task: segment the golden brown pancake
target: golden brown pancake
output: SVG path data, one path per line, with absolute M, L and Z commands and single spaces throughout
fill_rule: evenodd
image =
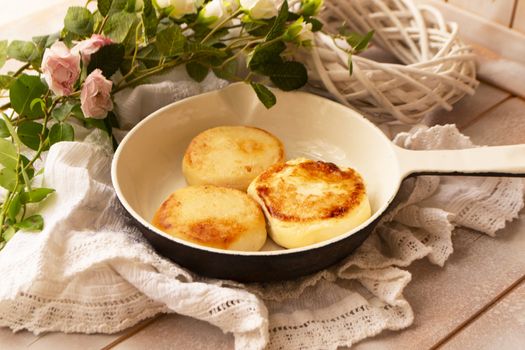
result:
M 287 248 L 295 248 L 317 243 L 331 238 L 346 232 L 359 225 L 370 217 L 371 211 L 363 180 L 357 172 L 350 168 L 342 168 L 330 163 L 299 158 L 288 162 L 274 165 L 257 177 L 250 185 L 247 193 L 260 204 L 266 216 L 270 228 L 269 233 L 273 240 L 280 245 Z
M 173 236 L 205 246 L 230 250 L 257 251 L 264 245 L 266 238 L 266 230 L 264 216 L 259 206 L 246 194 L 238 190 L 206 185 L 204 186 L 192 186 L 180 189 L 171 194 L 162 204 L 155 214 L 152 223 L 157 228 Z
M 252 180 L 271 165 L 284 161 L 284 148 L 281 142 L 273 135 L 261 129 L 244 126 L 223 126 L 206 130 L 198 135 L 192 140 L 185 153 L 182 165 L 183 173 L 189 185 L 212 185 L 239 189 L 245 191 Z

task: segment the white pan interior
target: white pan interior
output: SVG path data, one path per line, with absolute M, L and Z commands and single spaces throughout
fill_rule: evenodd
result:
M 401 179 L 399 166 L 390 141 L 371 123 L 354 111 L 334 102 L 311 94 L 296 92 L 287 93 L 276 91 L 277 104 L 268 111 L 261 103 L 249 86 L 241 83 L 232 85 L 222 90 L 190 98 L 163 108 L 145 119 L 132 130 L 121 143 L 113 159 L 112 178 L 117 194 L 126 209 L 148 228 L 174 240 L 201 249 L 231 253 L 227 251 L 199 246 L 172 237 L 153 227 L 150 222 L 156 210 L 169 194 L 186 185 L 181 169 L 182 157 L 191 139 L 199 133 L 211 127 L 226 125 L 247 125 L 262 128 L 274 134 L 284 143 L 287 159 L 303 157 L 331 162 L 341 166 L 352 167 L 361 173 L 365 181 L 373 213 L 369 220 L 352 231 L 328 241 L 307 247 L 287 250 L 268 244 L 263 249 L 269 250 L 280 249 L 281 253 L 307 249 L 337 241 L 362 228 L 383 212 L 396 193 Z M 263 252 L 235 252 L 235 254 L 266 254 Z

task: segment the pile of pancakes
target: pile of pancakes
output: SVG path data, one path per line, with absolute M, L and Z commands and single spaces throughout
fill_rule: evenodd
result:
M 267 231 L 274 242 L 285 248 L 297 248 L 317 243 L 345 233 L 370 218 L 371 211 L 363 179 L 355 170 L 338 166 L 332 163 L 302 158 L 285 161 L 285 152 L 283 144 L 277 137 L 262 129 L 244 126 L 223 126 L 206 130 L 195 137 L 188 146 L 182 162 L 183 173 L 189 186 L 175 191 L 161 204 L 152 221 L 153 225 L 172 236 L 210 247 L 242 251 L 258 251 L 266 243 Z

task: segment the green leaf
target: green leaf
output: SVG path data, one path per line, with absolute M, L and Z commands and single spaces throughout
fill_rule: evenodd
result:
M 267 109 L 271 108 L 272 106 L 276 104 L 276 98 L 274 94 L 265 86 L 261 84 L 253 82 L 249 82 L 255 92 L 257 96 L 259 99 Z
M 40 36 L 36 36 L 32 37 L 32 42 L 38 47 L 45 48 L 46 46 L 46 44 L 50 36 L 48 35 L 44 35 Z
M 44 132 L 44 135 L 41 135 L 43 127 L 43 125 L 32 121 L 21 122 L 17 130 L 17 133 L 22 143 L 31 149 L 38 150 L 40 143 L 40 137 L 43 136 L 45 140 L 47 136 L 47 128 Z
M 189 76 L 193 79 L 198 82 L 202 82 L 206 77 L 208 75 L 209 69 L 208 67 L 197 62 L 192 61 L 186 64 L 186 70 Z
M 60 106 L 54 108 L 51 114 L 52 118 L 60 122 L 64 121 L 70 114 L 71 113 L 74 106 L 73 104 L 69 103 L 65 103 L 61 105 L 58 105 Z
M 271 70 L 268 72 L 271 80 L 278 88 L 285 91 L 289 91 L 297 89 L 303 86 L 307 83 L 308 76 L 307 75 L 307 71 L 303 64 L 293 61 L 288 61 L 281 64 L 273 65 L 271 66 Z
M 355 51 L 356 50 L 359 52 L 366 49 L 368 47 L 369 43 L 373 37 L 374 33 L 374 30 L 371 30 L 364 36 L 362 41 L 355 47 Z
M 160 52 L 165 56 L 170 57 L 179 54 L 183 53 L 186 39 L 178 25 L 173 25 L 168 27 L 157 33 L 156 42 L 157 47 Z
M 7 59 L 7 52 L 8 42 L 7 40 L 4 40 L 0 41 L 0 68 L 3 67 Z
M 310 17 L 304 20 L 306 21 L 304 22 L 312 24 L 312 32 L 316 32 L 320 31 L 323 27 L 323 23 L 316 19 L 317 18 Z
M 96 128 L 104 131 L 108 133 L 109 135 L 109 132 L 104 121 L 105 120 L 99 119 L 90 118 L 86 118 L 85 117 L 84 122 L 87 127 L 94 128 Z
M 44 50 L 45 52 L 46 45 L 50 36 L 46 35 L 47 36 L 36 36 L 32 38 L 32 42 L 33 42 L 36 48 L 35 53 L 36 51 L 36 56 L 31 62 L 34 67 L 40 67 L 43 56 Z
M 32 101 L 37 98 L 41 98 L 43 94 L 47 91 L 47 88 L 37 76 L 31 76 L 23 74 L 16 79 L 15 81 L 11 83 L 9 97 L 13 108 L 20 116 L 24 115 L 33 118 L 43 116 L 43 110 L 39 104 L 35 105 L 32 110 L 30 106 Z
M 185 48 L 185 52 L 192 54 L 192 58 L 200 58 L 208 56 L 223 58 L 227 56 L 227 53 L 222 50 L 206 44 L 195 43 L 191 42 L 186 42 Z
M 288 14 L 287 21 L 294 21 L 302 17 L 304 17 L 297 13 L 291 12 L 289 10 Z
M 54 34 L 42 36 L 36 36 L 32 38 L 32 40 L 36 47 L 36 57 L 31 61 L 32 67 L 40 67 L 41 65 L 42 59 L 45 49 L 49 47 L 54 43 L 60 38 L 60 33 L 54 33 Z
M 201 41 L 210 34 L 211 29 L 206 26 L 207 25 L 197 24 L 192 28 L 195 32 L 194 39 L 199 42 Z M 219 40 L 229 33 L 229 30 L 226 28 L 222 28 L 217 30 L 208 37 L 205 41 L 207 45 L 212 45 L 221 41 Z
M 52 145 L 58 142 L 65 141 L 73 141 L 74 139 L 74 131 L 73 127 L 69 124 L 63 123 L 59 123 L 61 124 L 54 124 L 51 128 L 49 133 L 50 145 Z
M 13 227 L 9 227 L 2 233 L 2 237 L 5 242 L 7 242 L 15 235 L 16 231 L 17 230 Z
M 350 33 L 346 38 L 347 43 L 352 47 L 355 53 L 362 51 L 368 47 L 368 45 L 374 34 L 374 30 L 370 30 L 367 34 L 363 35 L 356 33 Z
M 21 166 L 26 167 L 30 162 L 28 158 L 21 154 L 20 153 Z M 31 166 L 24 170 L 29 178 L 30 179 L 32 179 L 34 175 L 34 168 Z
M 106 16 L 111 8 L 112 2 L 112 0 L 98 0 L 97 3 L 97 7 L 102 16 Z
M 36 188 L 28 192 L 23 192 L 20 197 L 22 204 L 31 203 L 36 203 L 41 201 L 45 199 L 49 195 L 55 191 L 54 189 L 46 188 Z
M 33 42 L 40 51 L 41 48 L 42 52 L 45 48 L 49 48 L 53 43 L 60 39 L 60 34 L 59 32 L 48 35 L 31 37 Z
M 38 57 L 38 53 L 36 45 L 32 42 L 28 41 L 15 40 L 10 43 L 7 49 L 7 55 L 11 58 L 24 62 L 30 62 Z
M 136 15 L 128 12 L 122 11 L 114 14 L 109 17 L 104 28 L 104 33 L 111 39 L 116 43 L 122 43 L 126 38 L 130 32 L 134 25 L 138 19 Z
M 128 4 L 128 1 L 126 0 L 113 0 L 111 4 L 111 7 L 108 13 L 109 16 L 115 15 L 114 14 L 125 10 Z
M 278 64 L 282 63 L 283 61 L 280 55 L 286 48 L 286 45 L 281 41 L 270 43 L 265 43 L 257 45 L 248 64 L 249 67 L 252 71 L 259 72 L 262 70 L 265 65 L 273 63 Z
M 91 55 L 91 59 L 88 68 L 88 74 L 97 68 L 102 70 L 103 75 L 107 78 L 109 78 L 116 72 L 123 61 L 125 53 L 124 45 L 120 44 L 112 44 L 105 46 L 101 47 L 98 51 Z
M 322 5 L 323 1 L 321 0 L 302 0 L 301 3 L 300 12 L 303 16 L 308 17 L 315 15 L 319 10 Z
M 244 24 L 244 29 L 250 34 L 254 36 L 257 36 L 262 37 L 266 36 L 272 27 L 274 20 L 273 20 L 269 23 L 265 23 L 267 22 L 261 23 L 251 22 Z
M 30 109 L 33 110 L 35 109 L 35 105 L 39 105 L 42 110 L 45 110 L 46 106 L 46 105 L 45 101 L 41 98 L 36 98 L 32 100 L 30 104 Z
M 34 215 L 24 219 L 24 220 L 14 225 L 18 228 L 18 229 L 32 231 L 40 231 L 43 229 L 44 225 L 44 221 L 42 216 L 40 215 Z
M 162 57 L 162 56 L 155 45 L 154 44 L 150 44 L 145 47 L 137 52 L 137 60 L 141 61 L 146 67 L 150 68 L 158 65 L 158 63 Z
M 213 71 L 215 75 L 219 78 L 227 80 L 232 80 L 236 77 L 238 69 L 238 61 L 236 60 L 231 60 L 224 65 L 220 68 L 213 68 Z
M 21 203 L 19 194 L 18 193 L 13 196 L 13 197 L 11 201 L 7 212 L 8 216 L 12 221 L 16 221 L 16 218 L 20 211 L 22 206 Z
M 10 89 L 9 88 L 14 79 L 12 76 L 8 75 L 0 75 L 0 90 Z
M 347 60 L 349 71 L 349 72 L 350 77 L 353 73 L 353 67 L 352 54 L 349 53 L 348 56 L 348 62 Z
M 105 120 L 106 123 L 107 121 L 107 125 L 112 128 L 120 128 L 119 122 L 117 118 L 116 114 L 111 111 L 109 111 L 107 116 Z
M 11 135 L 4 120 L 2 119 L 0 119 L 0 138 L 5 138 Z
M 288 2 L 285 0 L 282 5 L 272 27 L 268 33 L 266 39 L 267 41 L 272 40 L 282 35 L 284 32 L 286 28 L 286 22 L 288 18 Z
M 74 6 L 76 7 L 69 7 L 66 15 L 64 19 L 64 28 L 73 33 L 77 34 L 81 36 L 90 36 L 93 32 L 94 21 L 93 16 L 89 10 L 83 7 Z
M 84 121 L 85 117 L 81 108 L 81 106 L 79 102 L 78 104 L 74 105 L 71 111 L 71 115 L 79 120 Z
M 144 0 L 143 3 L 142 22 L 143 20 L 144 30 L 147 38 L 153 38 L 156 34 L 158 23 L 158 19 L 154 8 L 152 4 L 151 0 Z
M 16 169 L 18 161 L 18 153 L 13 143 L 5 139 L 0 138 L 0 163 L 6 168 L 12 169 Z
M 137 8 L 137 3 L 141 0 L 127 0 L 127 5 L 126 10 L 129 12 L 135 12 Z
M 8 190 L 9 191 L 14 191 L 16 186 L 17 178 L 17 174 L 13 169 L 7 168 L 3 168 L 1 169 L 0 170 L 0 186 Z

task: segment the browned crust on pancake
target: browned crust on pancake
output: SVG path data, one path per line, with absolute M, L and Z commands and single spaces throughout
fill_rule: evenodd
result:
M 352 169 L 343 170 L 332 163 L 310 160 L 297 164 L 280 163 L 273 166 L 259 176 L 255 189 L 257 194 L 261 199 L 270 215 L 282 221 L 297 222 L 309 222 L 318 220 L 339 218 L 344 216 L 357 207 L 365 199 L 366 193 L 364 184 L 360 175 Z M 291 176 L 297 179 L 302 183 L 323 182 L 336 189 L 336 192 L 327 192 L 320 195 L 311 194 L 305 195 L 299 193 L 296 185 L 286 179 L 280 178 L 276 181 L 278 174 L 288 169 L 292 168 Z
M 176 192 L 168 197 L 161 205 L 153 217 L 152 224 L 159 229 L 171 235 L 207 246 L 224 249 L 228 249 L 231 245 L 241 237 L 249 228 L 241 224 L 234 218 L 207 217 L 200 220 L 195 220 L 188 222 L 181 222 L 178 212 L 181 208 L 181 204 L 177 198 Z M 233 189 L 220 188 L 212 186 L 203 186 L 203 191 L 218 191 L 222 192 L 229 191 L 238 191 Z M 260 216 L 263 221 L 264 218 L 260 208 L 253 199 L 246 197 L 250 204 L 260 212 Z
M 284 146 L 280 139 L 279 139 L 274 135 L 269 132 L 268 131 L 261 128 L 250 126 L 240 126 L 244 128 L 254 129 L 258 130 L 266 134 L 276 141 L 278 143 L 279 151 L 279 158 L 278 162 L 283 162 L 285 158 L 284 147 Z
M 183 234 L 188 239 L 203 244 L 225 249 L 238 239 L 240 235 L 246 231 L 246 227 L 239 224 L 234 220 L 227 220 L 215 218 L 208 219 L 194 222 L 188 226 L 188 230 L 184 231 Z
M 191 141 L 184 155 L 184 159 L 189 165 L 194 166 L 200 166 L 202 162 L 201 158 L 198 156 L 203 152 L 207 152 L 207 148 L 209 147 L 207 143 L 207 135 L 200 134 Z

